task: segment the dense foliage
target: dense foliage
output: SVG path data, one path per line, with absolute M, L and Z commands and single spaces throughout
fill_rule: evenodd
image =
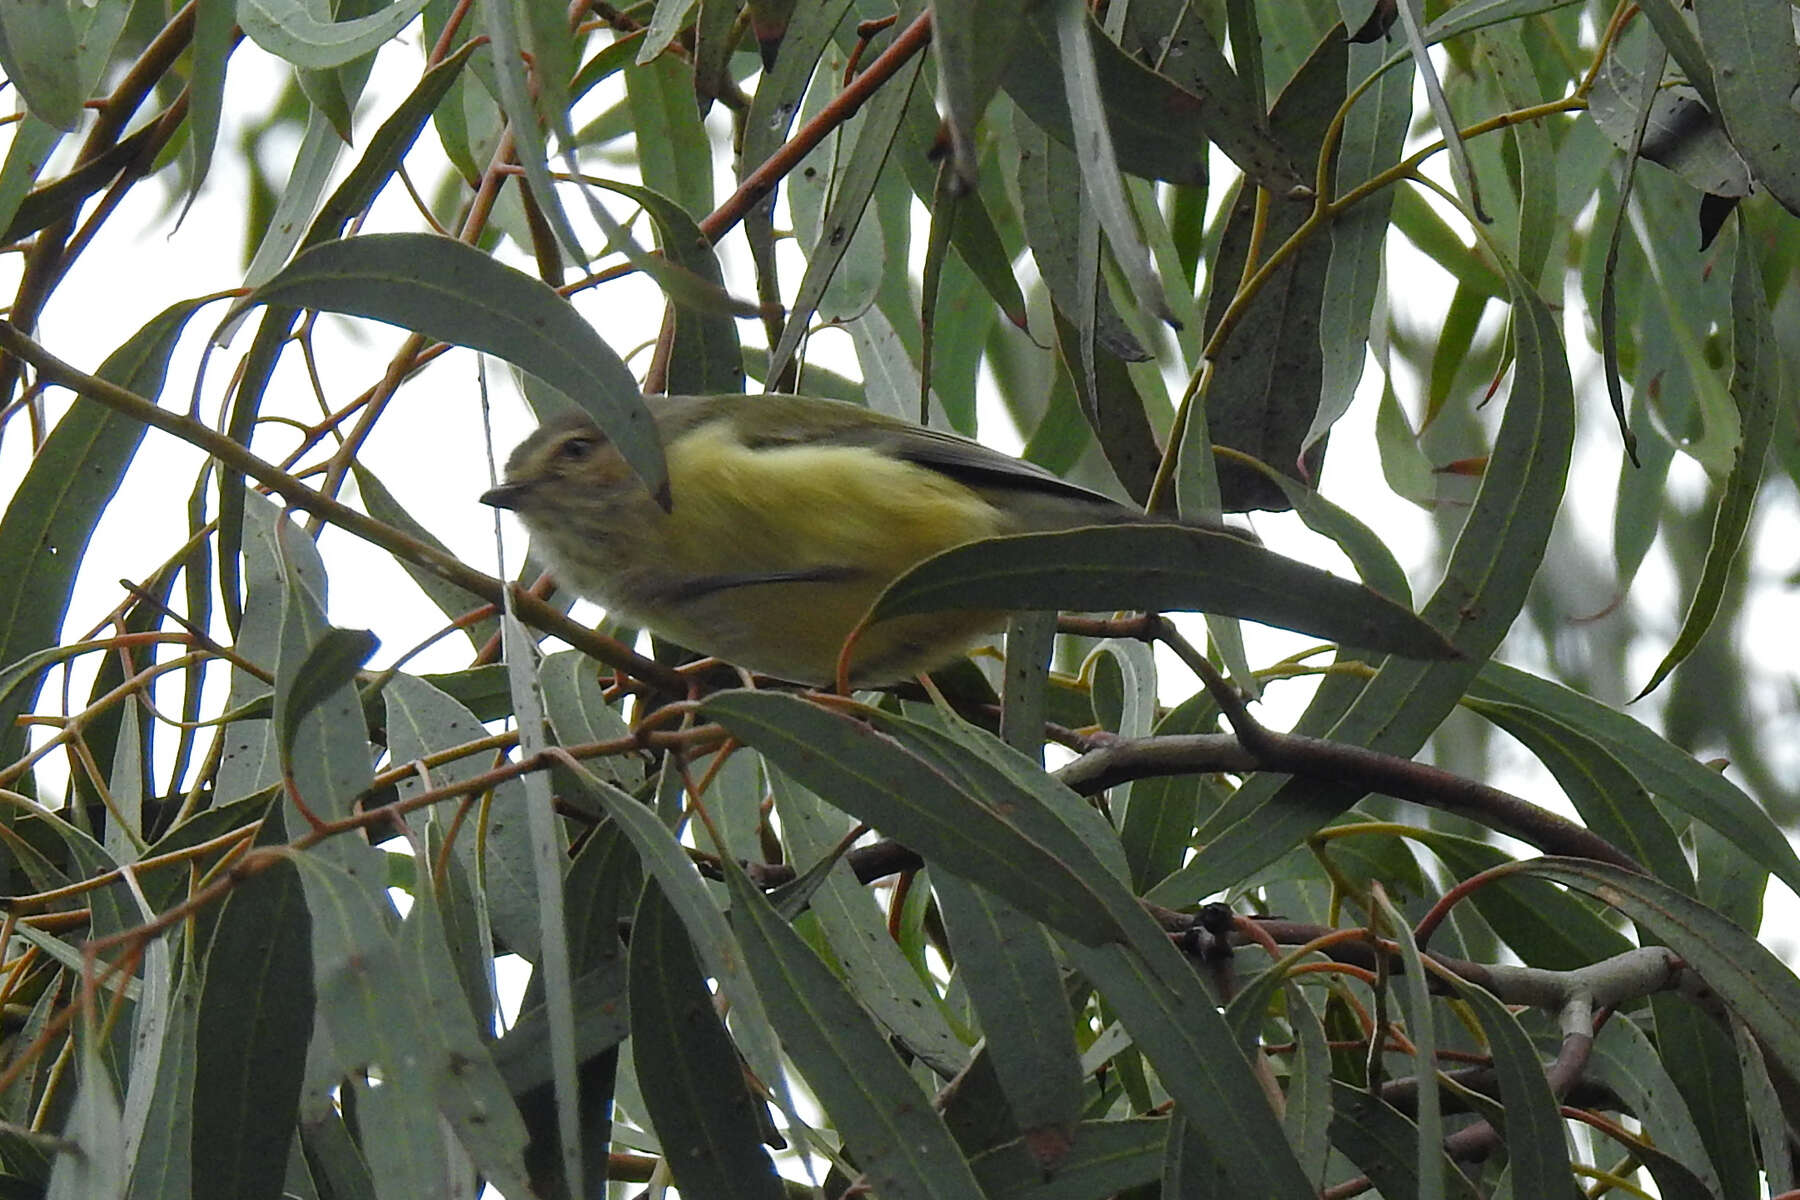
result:
M 1765 890 L 1798 891 L 1789 630 L 1751 624 L 1791 567 L 1800 250 L 1800 62 L 1791 7 L 1769 0 L 1283 2 L 743 0 L 538 3 L 0 2 L 0 60 L 18 104 L 0 173 L 12 297 L 0 329 L 0 451 L 19 466 L 0 525 L 0 1197 L 370 1197 L 579 1195 L 997 1197 L 1639 1195 L 1740 1200 L 1796 1188 L 1789 1137 L 1800 1112 L 1800 979 L 1759 941 Z M 1156 510 L 1249 512 L 1269 544 L 1359 575 L 1367 604 L 1416 610 L 1396 654 L 1287 642 L 1132 611 L 1203 607 L 1329 635 L 1364 618 L 1271 554 L 1196 568 L 1135 528 L 949 554 L 890 591 L 882 609 L 1085 607 L 1123 615 L 1015 619 L 1005 645 L 933 689 L 844 697 L 751 682 L 581 616 L 527 563 L 514 589 L 478 567 L 470 482 L 440 469 L 424 491 L 383 482 L 483 439 L 473 395 L 489 385 L 590 410 L 650 485 L 663 469 L 639 393 L 824 393 L 990 437 L 1010 420 L 1030 460 Z M 76 284 L 101 256 L 115 292 L 163 311 L 103 357 L 54 333 L 110 319 Z M 181 234 L 244 244 L 238 276 L 133 271 L 127 247 Z M 145 483 L 187 506 L 130 547 L 162 563 L 125 581 L 98 536 Z M 366 631 L 331 624 L 356 588 L 418 589 Z M 622 341 L 643 295 L 667 300 L 648 346 Z M 186 206 L 242 214 L 240 229 L 183 227 Z M 411 576 L 361 578 L 358 540 Z

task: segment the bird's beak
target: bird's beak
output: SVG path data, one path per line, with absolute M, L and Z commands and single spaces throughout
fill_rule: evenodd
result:
M 479 497 L 479 502 L 497 508 L 514 510 L 518 509 L 527 489 L 525 485 L 518 483 L 507 483 L 488 490 Z

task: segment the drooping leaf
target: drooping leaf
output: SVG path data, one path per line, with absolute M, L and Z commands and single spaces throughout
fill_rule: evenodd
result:
M 666 470 L 652 421 L 629 370 L 565 300 L 544 284 L 454 239 L 418 234 L 375 234 L 316 245 L 256 291 L 254 302 L 347 313 L 395 324 L 507 359 L 561 391 L 590 413 L 653 495 L 666 489 Z
M 1228 614 L 1352 645 L 1427 659 L 1449 655 L 1441 636 L 1409 611 L 1369 589 L 1230 535 L 1174 525 L 1121 525 L 987 539 L 947 551 L 913 568 L 889 587 L 872 611 L 872 619 L 948 609 L 1026 609 L 1200 611 Z
M 10 665 L 55 645 L 92 534 L 134 459 L 145 432 L 144 426 L 86 397 L 78 398 L 44 441 L 0 518 L 0 623 L 0 664 Z M 170 356 L 187 322 L 203 301 L 183 301 L 166 309 L 109 356 L 96 374 L 149 399 L 161 392 Z M 0 759 L 10 762 L 20 756 L 24 743 L 14 718 L 28 710 L 36 696 L 35 682 L 28 673 L 0 698 Z

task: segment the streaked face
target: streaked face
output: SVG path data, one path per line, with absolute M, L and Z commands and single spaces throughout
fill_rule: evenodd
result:
M 563 513 L 593 512 L 595 505 L 614 497 L 622 486 L 643 487 L 597 426 L 583 416 L 573 415 L 547 422 L 516 447 L 507 461 L 503 484 L 481 495 L 481 503 L 516 511 L 528 524 Z

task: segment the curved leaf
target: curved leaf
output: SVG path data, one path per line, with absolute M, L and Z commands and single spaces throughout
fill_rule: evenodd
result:
M 1009 813 L 984 807 L 951 780 L 897 742 L 844 715 L 779 693 L 735 691 L 718 693 L 704 702 L 701 710 L 822 797 L 895 836 L 943 868 L 971 879 L 1054 927 L 1086 942 L 1099 943 L 1117 937 L 1117 925 L 1081 873 L 1019 827 Z
M 748 1200 L 777 1200 L 785 1194 L 772 1162 L 761 1144 L 758 1125 L 735 1050 L 713 1007 L 712 997 L 680 918 L 658 887 L 645 888 L 632 924 L 629 977 L 633 1053 L 637 1062 L 655 1070 L 654 1084 L 641 1090 L 664 1157 L 682 1193 L 700 1196 L 741 1196 Z
M 439 339 L 497 355 L 558 389 L 588 412 L 654 495 L 666 492 L 666 469 L 653 422 L 628 368 L 568 303 L 545 284 L 453 239 L 421 234 L 376 234 L 324 243 L 308 250 L 253 294 L 251 302 L 347 313 L 405 327 Z
M 1228 534 L 1178 525 L 1145 524 L 1094 527 L 987 539 L 951 549 L 921 563 L 891 584 L 870 612 L 873 621 L 912 613 L 961 609 L 1025 609 L 1201 611 L 1231 615 L 1359 647 L 1428 659 L 1444 659 L 1454 654 L 1438 632 L 1418 616 L 1373 590 Z
M 978 1200 L 984 1195 L 950 1133 L 869 1016 L 797 933 L 779 918 L 767 900 L 733 863 L 725 869 L 731 893 L 733 926 L 745 946 L 748 968 L 783 1044 L 850 1147 L 872 1191 L 899 1200 Z
M 1800 860 L 1779 827 L 1761 807 L 1732 782 L 1626 714 L 1561 685 L 1499 663 L 1490 662 L 1471 685 L 1470 696 L 1516 703 L 1544 712 L 1603 745 L 1656 795 L 1717 830 L 1742 852 L 1800 892 Z
M 1330 727 L 1330 736 L 1405 755 L 1416 751 L 1475 679 L 1478 662 L 1492 653 L 1520 610 L 1544 553 L 1566 483 L 1574 432 L 1573 388 L 1554 313 L 1502 258 L 1513 299 L 1516 358 L 1511 393 L 1481 490 L 1452 550 L 1445 577 L 1423 610 L 1424 621 L 1443 630 L 1469 659 L 1458 662 L 1418 663 L 1390 658 Z M 1277 858 L 1360 799 L 1355 788 L 1300 780 L 1284 782 L 1259 776 L 1248 781 L 1200 832 L 1207 844 L 1196 857 L 1154 889 L 1148 898 L 1161 903 L 1184 903 L 1228 885 Z
M 1214 445 L 1228 447 L 1300 479 L 1316 478 L 1323 461 L 1323 446 L 1308 447 L 1321 417 L 1324 303 L 1336 237 L 1311 236 L 1273 270 L 1259 290 L 1240 306 L 1236 294 L 1239 281 L 1312 218 L 1312 203 L 1261 195 L 1241 188 L 1228 211 L 1213 267 L 1204 318 L 1215 370 L 1205 395 L 1207 431 Z M 1324 36 L 1275 101 L 1269 118 L 1274 134 L 1295 153 L 1315 160 L 1346 96 L 1349 49 L 1340 30 Z M 1286 497 L 1258 474 L 1226 457 L 1218 463 L 1222 502 L 1226 511 L 1283 508 Z M 1229 307 L 1237 310 L 1237 321 L 1221 340 L 1218 329 Z M 1332 315 L 1353 322 L 1365 320 L 1366 308 Z M 1359 219 L 1353 209 L 1345 218 L 1347 235 Z
M 238 20 L 245 34 L 268 52 L 300 68 L 319 70 L 334 68 L 375 52 L 414 20 L 429 0 L 395 0 L 374 13 L 342 21 L 323 19 L 303 0 L 242 0 L 238 6 Z
M 55 645 L 92 533 L 123 480 L 143 438 L 145 426 L 85 397 L 77 398 L 40 447 L 0 516 L 0 664 L 11 664 Z M 160 394 L 174 345 L 202 301 L 183 301 L 163 311 L 104 360 L 97 376 L 150 399 Z M 29 709 L 37 694 L 32 671 L 0 695 L 0 760 L 11 762 L 21 754 L 25 740 L 14 719 Z
M 1711 0 L 1695 7 L 1699 36 L 1708 63 L 1720 65 L 1712 76 L 1719 113 L 1735 147 L 1748 164 L 1755 179 L 1791 212 L 1800 212 L 1800 157 L 1794 150 L 1800 143 L 1800 117 L 1791 100 L 1800 87 L 1800 55 L 1796 55 L 1792 9 L 1784 0 Z
M 1638 699 L 1654 690 L 1695 648 L 1718 612 L 1734 564 L 1750 524 L 1778 414 L 1781 409 L 1780 356 L 1750 230 L 1740 220 L 1732 286 L 1733 349 L 1734 359 L 1730 388 L 1739 416 L 1739 432 L 1731 470 L 1714 516 L 1712 536 L 1698 586 L 1675 642 L 1638 695 Z
M 1230 105 L 1227 92 L 1198 96 L 1138 62 L 1088 18 L 1088 31 L 1095 59 L 1097 85 L 1121 170 L 1147 178 L 1203 185 L 1206 179 L 1206 144 L 1213 141 L 1244 170 L 1248 179 L 1280 196 L 1307 182 L 1289 150 L 1270 136 L 1253 104 Z M 1074 145 L 1068 93 L 1062 85 L 1062 58 L 1051 21 L 1026 21 L 1020 43 L 1001 86 L 1030 118 L 1066 144 Z
M 0 60 L 7 79 L 18 89 L 28 110 L 45 123 L 61 130 L 72 130 L 79 121 L 85 96 L 77 60 L 78 38 L 66 0 L 12 0 L 0 6 Z
M 1589 860 L 1546 858 L 1525 862 L 1523 871 L 1593 895 L 1654 933 L 1752 1030 L 1764 1051 L 1791 1076 L 1800 1076 L 1800 980 L 1775 954 L 1729 920 L 1661 882 Z

